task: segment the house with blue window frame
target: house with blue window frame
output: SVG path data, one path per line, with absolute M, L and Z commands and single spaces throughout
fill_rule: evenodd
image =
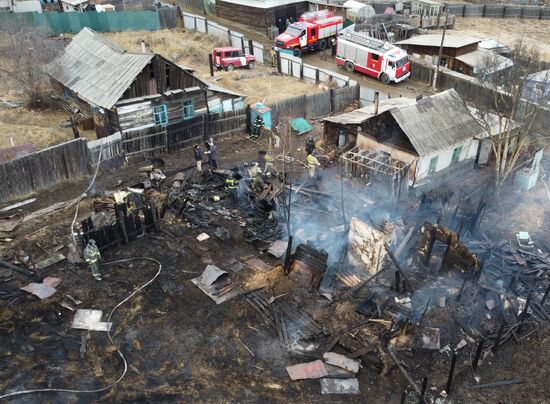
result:
M 124 134 L 127 139 L 135 135 L 162 134 L 170 139 L 169 144 L 180 144 L 193 137 L 207 136 L 207 117 L 211 114 L 244 109 L 243 96 L 203 81 L 194 75 L 192 69 L 177 65 L 158 54 L 130 53 L 88 28 L 84 28 L 68 45 L 62 55 L 46 68 L 53 88 L 53 97 L 68 110 L 78 112 L 79 123 L 88 128 L 93 126 L 99 139 L 114 133 Z
M 491 156 L 491 147 L 487 132 L 475 118 L 476 110 L 468 106 L 453 88 L 430 96 L 420 97 L 416 99 L 404 97 L 380 101 L 378 106 L 370 105 L 348 113 L 324 118 L 326 140 L 331 143 L 345 143 L 354 147 L 348 159 L 350 171 L 370 180 L 384 176 L 384 180 L 398 181 L 411 187 L 424 191 L 435 188 L 452 177 L 459 176 L 479 165 L 488 164 Z M 499 129 L 498 120 L 494 119 L 493 134 L 497 134 Z

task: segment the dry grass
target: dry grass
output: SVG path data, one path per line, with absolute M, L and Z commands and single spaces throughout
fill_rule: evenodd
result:
M 40 111 L 33 111 L 22 107 L 14 109 L 4 109 L 0 108 L 0 147 L 9 147 L 13 144 L 18 145 L 30 143 L 38 148 L 42 148 L 72 139 L 72 130 L 61 128 L 59 124 L 68 119 L 68 114 L 63 111 L 54 111 L 50 110 Z
M 508 46 L 513 46 L 520 39 L 524 40 L 526 44 L 535 45 L 538 50 L 543 61 L 550 62 L 550 41 L 548 40 L 550 31 L 550 20 L 544 20 L 504 19 L 478 18 L 456 18 L 455 28 L 448 33 L 463 34 L 474 37 L 485 38 L 492 38 Z
M 193 68 L 196 72 L 197 76 L 206 81 L 210 80 L 208 61 L 208 55 L 214 47 L 227 46 L 227 42 L 215 36 L 192 32 L 182 32 L 170 30 L 151 31 L 137 31 L 106 34 L 109 39 L 130 52 L 141 52 L 141 40 L 145 42 L 148 52 L 158 53 L 175 63 Z M 290 77 L 284 77 L 272 74 L 274 70 L 269 66 L 257 65 L 255 70 L 240 69 L 233 72 L 218 71 L 214 74 L 219 79 L 214 82 L 218 85 L 242 94 L 247 97 L 247 103 L 252 104 L 259 101 L 270 103 L 283 99 L 305 94 L 310 94 L 323 90 L 314 84 L 302 82 Z

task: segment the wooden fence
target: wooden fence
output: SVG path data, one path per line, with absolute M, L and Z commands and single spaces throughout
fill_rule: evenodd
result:
M 272 111 L 272 122 L 273 126 L 277 125 L 280 118 L 286 118 L 290 119 L 300 117 L 308 119 L 316 119 L 335 112 L 341 112 L 347 107 L 355 101 L 359 99 L 359 86 L 355 86 L 336 89 L 310 95 L 304 95 L 291 98 L 269 105 Z
M 90 169 L 88 149 L 84 139 L 76 139 L 59 145 L 42 150 L 26 156 L 9 161 L 0 165 L 0 202 L 4 202 L 25 196 L 34 192 L 47 188 L 65 181 L 80 177 L 89 173 Z
M 88 143 L 92 162 L 98 161 L 100 147 L 102 151 L 102 161 L 118 156 L 131 156 L 140 154 L 153 155 L 160 155 L 175 152 L 197 143 L 201 143 L 208 137 L 222 137 L 244 132 L 246 125 L 246 116 L 245 109 L 213 114 L 207 118 L 206 114 L 198 116 L 192 119 L 164 126 L 154 126 L 138 130 L 126 131 L 122 133 L 116 133 L 110 136 L 97 140 Z

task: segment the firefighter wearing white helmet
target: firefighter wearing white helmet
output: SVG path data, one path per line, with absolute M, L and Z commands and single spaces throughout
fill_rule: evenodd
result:
M 84 259 L 88 264 L 91 268 L 92 274 L 95 280 L 99 281 L 103 280 L 99 272 L 99 262 L 101 255 L 99 250 L 94 239 L 90 239 L 87 245 L 84 250 Z

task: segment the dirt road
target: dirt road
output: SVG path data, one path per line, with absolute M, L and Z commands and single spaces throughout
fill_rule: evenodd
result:
M 314 52 L 304 56 L 304 62 L 314 66 L 334 71 L 350 76 L 362 86 L 368 87 L 375 90 L 391 94 L 391 98 L 400 96 L 407 97 L 415 97 L 420 94 L 425 93 L 430 93 L 430 89 L 423 83 L 419 83 L 411 80 L 407 80 L 398 84 L 385 84 L 375 79 L 359 73 L 349 73 L 337 66 L 330 54 L 330 50 L 322 52 Z M 232 30 L 242 33 L 246 37 L 262 44 L 267 51 L 274 44 L 267 38 L 266 34 L 254 28 L 216 17 L 208 15 L 208 19 L 216 22 Z

